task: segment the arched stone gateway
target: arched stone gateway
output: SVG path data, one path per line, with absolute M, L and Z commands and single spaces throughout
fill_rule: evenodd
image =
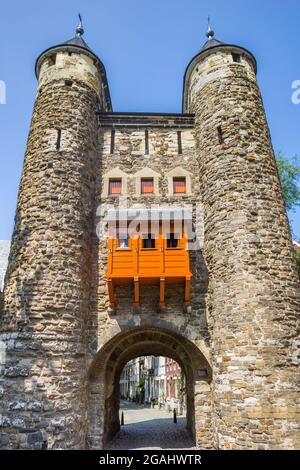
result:
M 119 380 L 123 368 L 128 361 L 141 355 L 158 355 L 167 356 L 177 361 L 185 374 L 187 387 L 187 430 L 201 448 L 213 448 L 212 411 L 212 404 L 210 383 L 211 379 L 211 368 L 207 360 L 198 347 L 189 340 L 181 335 L 169 330 L 143 326 L 118 334 L 99 350 L 90 366 L 88 392 L 89 416 L 89 425 L 87 443 L 87 448 L 103 448 L 120 429 L 119 414 Z

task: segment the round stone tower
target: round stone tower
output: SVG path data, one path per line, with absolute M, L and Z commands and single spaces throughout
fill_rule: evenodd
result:
M 73 39 L 48 49 L 39 56 L 36 63 L 38 87 L 19 192 L 12 245 L 5 285 L 5 311 L 1 337 L 1 401 L 3 433 L 0 447 L 13 448 L 85 448 L 84 440 L 86 423 L 85 388 L 85 356 L 86 352 L 85 331 L 87 324 L 90 289 L 90 266 L 94 229 L 96 168 L 99 155 L 99 141 L 96 111 L 112 111 L 104 66 L 83 40 L 83 30 L 81 22 Z
M 291 237 L 266 117 L 256 77 L 256 60 L 250 52 L 241 47 L 222 43 L 214 38 L 214 34 L 209 26 L 207 42 L 189 64 L 185 73 L 183 111 L 195 113 L 195 131 L 196 153 L 199 164 L 201 194 L 205 212 L 205 231 L 204 254 L 209 271 L 208 318 L 211 334 L 213 370 L 213 388 L 215 412 L 216 446 L 222 449 L 235 448 L 269 449 L 274 448 L 290 449 L 299 448 L 299 435 L 297 431 L 297 419 L 299 411 L 299 395 L 297 391 L 297 369 L 299 362 L 297 327 L 300 309 L 300 289 Z

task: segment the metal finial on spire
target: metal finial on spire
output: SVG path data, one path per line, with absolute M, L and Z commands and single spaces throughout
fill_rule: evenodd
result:
M 207 39 L 212 39 L 214 35 L 214 31 L 211 29 L 210 20 L 210 16 L 208 16 L 208 29 L 206 35 L 209 38 Z
M 79 20 L 79 24 L 76 29 L 76 36 L 79 37 L 83 35 L 84 34 L 84 30 L 83 27 L 81 14 L 80 13 L 78 14 Z

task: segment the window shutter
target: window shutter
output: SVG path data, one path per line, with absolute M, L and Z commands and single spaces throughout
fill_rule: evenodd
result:
M 153 178 L 142 178 L 141 181 L 141 193 L 144 194 L 153 194 L 154 190 Z

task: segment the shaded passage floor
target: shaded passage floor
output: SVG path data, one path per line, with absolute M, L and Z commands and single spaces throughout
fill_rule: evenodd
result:
M 120 413 L 124 411 L 124 425 L 107 447 L 109 449 L 119 449 L 123 450 L 128 449 L 196 449 L 193 441 L 190 437 L 186 429 L 186 417 L 178 417 L 176 425 L 173 421 L 173 414 L 162 410 L 153 409 L 145 406 L 121 401 Z

